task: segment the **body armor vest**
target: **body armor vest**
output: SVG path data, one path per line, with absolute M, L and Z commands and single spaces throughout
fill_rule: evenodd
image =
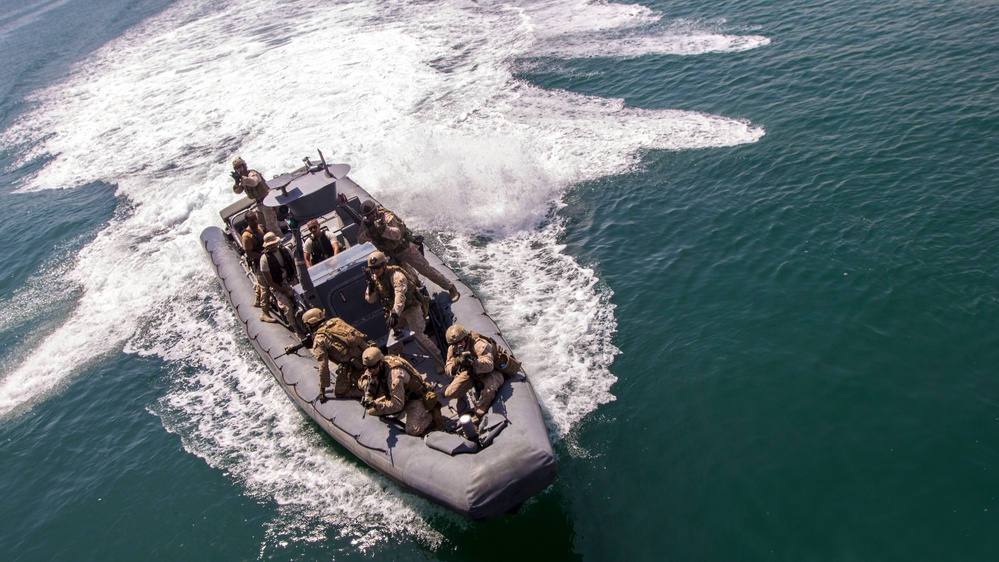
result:
M 365 335 L 345 322 L 336 318 L 332 318 L 324 323 L 316 332 L 316 336 L 322 336 L 328 340 L 334 347 L 341 347 L 341 353 L 346 356 L 336 360 L 342 362 L 354 356 L 360 357 L 367 345 Z
M 384 252 L 394 254 L 406 250 L 413 240 L 413 236 L 411 232 L 402 220 L 397 216 L 393 215 L 402 236 L 400 240 L 394 240 L 386 238 L 376 233 L 364 226 L 367 230 L 375 246 Z M 386 208 L 379 206 L 377 209 L 378 214 L 383 217 L 385 213 L 389 212 Z
M 247 178 L 251 173 L 255 173 L 260 178 L 257 184 L 252 187 L 244 187 L 244 191 L 247 196 L 259 203 L 269 194 L 269 188 L 266 182 L 263 178 L 262 174 L 254 170 L 250 170 L 247 174 Z
M 511 353 L 499 346 L 493 338 L 472 331 L 468 333 L 474 339 L 483 339 L 491 345 L 493 350 L 493 358 L 494 369 L 500 371 L 507 377 L 515 376 L 519 371 L 522 364 Z M 469 351 L 475 358 L 474 341 Z
M 270 273 L 273 280 L 276 284 L 280 285 L 285 281 L 290 282 L 296 278 L 294 264 L 290 253 L 284 247 L 279 247 L 278 250 L 281 254 L 284 261 L 284 266 L 282 267 L 274 253 L 270 252 L 263 254 L 268 263 Z
M 399 357 L 389 355 L 384 358 L 390 369 L 400 368 L 404 369 L 410 376 L 408 382 L 405 383 L 405 389 L 407 398 L 423 398 L 424 384 L 422 376 L 409 362 Z
M 424 314 L 426 313 L 426 307 L 424 307 L 424 295 L 418 291 L 416 280 L 407 272 L 403 269 L 397 266 L 387 266 L 388 273 L 382 275 L 373 277 L 380 302 L 386 314 L 390 313 L 393 307 L 395 291 L 391 283 L 392 274 L 397 271 L 402 273 L 405 277 L 407 282 L 407 288 L 405 294 L 404 310 L 414 305 L 422 306 Z
M 315 264 L 333 256 L 334 254 L 334 250 L 331 242 L 325 234 L 321 233 L 319 235 L 312 238 L 311 253 L 311 262 Z

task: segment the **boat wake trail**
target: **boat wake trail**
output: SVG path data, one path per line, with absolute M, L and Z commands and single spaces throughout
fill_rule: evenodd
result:
M 205 261 L 197 236 L 205 226 L 221 223 L 215 211 L 231 202 L 229 160 L 240 154 L 265 175 L 292 168 L 319 146 L 331 161 L 351 163 L 353 178 L 441 248 L 446 261 L 478 292 L 529 372 L 556 441 L 612 396 L 615 321 L 610 289 L 558 245 L 562 225 L 549 214 L 572 184 L 633 169 L 643 149 L 683 149 L 727 146 L 758 141 L 764 130 L 743 121 L 694 112 L 629 108 L 621 101 L 541 88 L 514 78 L 516 61 L 534 57 L 633 56 L 733 51 L 765 45 L 768 40 L 674 22 L 638 5 L 581 2 L 470 3 L 444 0 L 433 6 L 365 0 L 343 4 L 265 1 L 224 3 L 182 0 L 98 52 L 62 84 L 36 93 L 29 112 L 0 138 L 26 162 L 48 162 L 21 190 L 72 188 L 97 179 L 115 186 L 130 206 L 81 251 L 66 280 L 79 289 L 72 312 L 0 380 L 0 416 L 28 406 L 81 372 L 80 364 L 120 350 L 163 358 L 171 384 L 151 410 L 194 453 L 276 509 L 262 553 L 282 543 L 336 537 L 363 547 L 403 538 L 436 547 L 443 538 L 429 521 L 451 520 L 446 511 L 408 494 L 337 449 L 303 418 L 245 343 Z

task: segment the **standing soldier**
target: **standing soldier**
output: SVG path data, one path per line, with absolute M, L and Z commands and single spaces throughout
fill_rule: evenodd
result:
M 443 363 L 440 352 L 434 343 L 424 333 L 426 325 L 425 317 L 429 308 L 426 296 L 419 290 L 413 277 L 400 267 L 387 265 L 387 258 L 381 251 L 374 251 L 368 258 L 370 273 L 364 299 L 369 303 L 381 302 L 386 317 L 388 328 L 395 330 L 407 327 L 411 330 L 426 353 L 435 355 L 438 362 Z
M 280 239 L 271 232 L 267 232 L 263 239 L 264 252 L 260 260 L 260 269 L 261 275 L 270 291 L 277 301 L 279 307 L 285 315 L 286 322 L 290 325 L 294 325 L 294 292 L 290 283 L 296 279 L 296 269 L 290 251 L 280 246 Z M 264 318 L 270 310 L 266 309 L 260 319 L 266 321 Z
M 474 386 L 481 385 L 478 401 L 474 404 L 475 416 L 481 418 L 494 400 L 497 391 L 503 382 L 504 376 L 496 367 L 497 352 L 496 345 L 484 336 L 469 331 L 459 324 L 453 324 L 446 332 L 446 340 L 449 345 L 444 374 L 453 379 L 444 391 L 444 396 L 449 399 L 462 397 Z
M 442 273 L 432 266 L 421 253 L 413 235 L 402 220 L 385 208 L 377 205 L 372 200 L 366 200 L 361 204 L 362 223 L 359 227 L 357 240 L 359 244 L 370 241 L 382 252 L 392 257 L 415 279 L 421 274 L 434 283 L 448 291 L 452 302 L 456 302 L 460 295 L 455 285 Z
M 367 414 L 382 416 L 403 412 L 405 416 L 405 430 L 408 435 L 419 436 L 434 428 L 442 429 L 443 425 L 437 404 L 436 395 L 428 390 L 419 372 L 406 359 L 391 355 L 385 357 L 377 347 L 370 347 L 362 354 L 362 362 L 366 369 L 360 383 L 366 390 L 362 402 Z
M 269 187 L 260 173 L 255 170 L 249 170 L 247 164 L 241 157 L 237 157 L 232 163 L 233 169 L 231 175 L 234 181 L 233 191 L 238 194 L 246 193 L 248 197 L 254 201 L 259 221 L 267 232 L 271 232 L 278 236 L 282 234 L 278 221 L 275 209 L 264 205 L 263 201 L 269 192 Z
M 331 318 L 325 321 L 325 313 L 316 307 L 304 312 L 302 319 L 313 334 L 313 353 L 318 363 L 319 369 L 320 403 L 326 403 L 326 389 L 330 384 L 329 360 L 331 359 L 338 364 L 333 394 L 335 398 L 362 398 L 363 391 L 359 384 L 359 380 L 364 370 L 361 359 L 363 353 L 370 345 L 365 335 L 340 318 Z
M 247 225 L 241 236 L 242 244 L 248 264 L 254 276 L 255 286 L 255 297 L 253 306 L 263 308 L 260 319 L 265 322 L 275 322 L 267 313 L 270 309 L 271 295 L 266 281 L 260 273 L 260 261 L 263 251 L 263 241 L 265 234 L 259 223 L 256 215 L 248 212 L 245 217 Z

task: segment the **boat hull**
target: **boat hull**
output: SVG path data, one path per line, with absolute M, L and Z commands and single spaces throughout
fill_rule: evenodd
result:
M 287 354 L 286 347 L 301 343 L 298 337 L 285 326 L 259 321 L 260 309 L 253 307 L 254 284 L 231 236 L 219 227 L 209 227 L 201 234 L 201 240 L 222 288 L 252 345 L 292 401 L 325 432 L 365 463 L 416 493 L 471 519 L 483 520 L 514 510 L 524 501 L 542 491 L 555 480 L 557 464 L 548 436 L 545 422 L 535 392 L 525 375 L 505 380 L 488 415 L 509 421 L 509 426 L 498 433 L 490 444 L 471 454 L 449 454 L 428 446 L 423 438 L 406 435 L 399 422 L 375 416 L 365 416 L 358 400 L 330 399 L 323 403 L 318 402 L 318 365 L 307 349 Z M 508 347 L 497 327 L 468 288 L 431 253 L 427 252 L 427 260 L 455 282 L 464 297 L 450 308 L 454 317 L 469 329 L 492 337 L 504 347 Z M 427 361 L 422 370 L 432 369 L 432 362 Z

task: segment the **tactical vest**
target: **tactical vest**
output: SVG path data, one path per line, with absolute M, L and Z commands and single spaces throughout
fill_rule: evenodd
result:
M 333 318 L 328 320 L 316 331 L 316 335 L 325 337 L 333 344 L 339 343 L 342 348 L 343 353 L 349 356 L 355 356 L 360 357 L 366 345 L 366 339 L 365 335 L 347 323 L 337 318 Z M 350 359 L 348 357 L 336 360 L 339 362 Z
M 287 280 L 289 283 L 296 278 L 295 271 L 295 267 L 290 253 L 284 247 L 279 247 L 277 251 L 281 252 L 284 262 L 284 268 L 280 265 L 276 256 L 271 251 L 262 255 L 267 259 L 271 276 L 275 284 L 280 285 Z
M 313 264 L 315 264 L 328 258 L 334 256 L 334 250 L 331 242 L 325 234 L 321 233 L 317 236 L 312 237 L 311 253 L 310 257 Z
M 413 235 L 402 219 L 393 214 L 398 228 L 402 234 L 401 239 L 397 240 L 388 239 L 374 232 L 365 225 L 364 226 L 367 230 L 375 246 L 380 250 L 386 253 L 394 254 L 406 250 L 413 240 Z M 379 205 L 377 209 L 378 214 L 383 217 L 385 213 L 391 212 Z
M 256 173 L 260 180 L 255 187 L 244 187 L 244 191 L 247 196 L 259 203 L 269 194 L 269 188 L 261 173 L 251 169 L 246 177 L 248 177 L 250 173 Z
M 508 351 L 499 346 L 493 338 L 471 331 L 470 335 L 473 339 L 482 339 L 489 343 L 493 349 L 493 359 L 494 369 L 498 370 L 503 373 L 505 377 L 513 377 L 518 373 L 522 364 Z M 475 357 L 474 346 L 474 342 L 470 350 L 471 354 Z
M 423 379 L 420 373 L 405 360 L 396 356 L 384 356 L 384 364 L 376 376 L 377 384 L 377 388 L 375 392 L 375 397 L 388 397 L 390 394 L 388 370 L 396 368 L 401 368 L 406 371 L 409 375 L 408 381 L 404 382 L 404 391 L 406 400 L 415 399 L 424 399 L 425 387 Z
M 404 369 L 410 375 L 409 380 L 405 385 L 407 399 L 412 398 L 423 398 L 424 386 L 423 376 L 407 361 L 397 356 L 388 355 L 384 359 L 390 369 L 400 368 Z
M 263 234 L 255 232 L 247 226 L 244 230 L 243 234 L 249 233 L 253 238 L 254 243 L 251 249 L 258 254 L 263 254 Z M 259 256 L 254 259 L 250 259 L 248 255 L 247 259 L 250 263 L 252 268 L 255 270 L 259 269 Z
M 381 276 L 375 276 L 373 277 L 379 300 L 386 314 L 391 313 L 394 303 L 395 290 L 390 281 L 393 273 L 397 271 L 402 273 L 405 277 L 407 281 L 407 288 L 405 294 L 404 310 L 414 305 L 419 305 L 425 315 L 429 308 L 425 295 L 419 290 L 415 279 L 405 270 L 397 266 L 387 266 L 387 272 Z

